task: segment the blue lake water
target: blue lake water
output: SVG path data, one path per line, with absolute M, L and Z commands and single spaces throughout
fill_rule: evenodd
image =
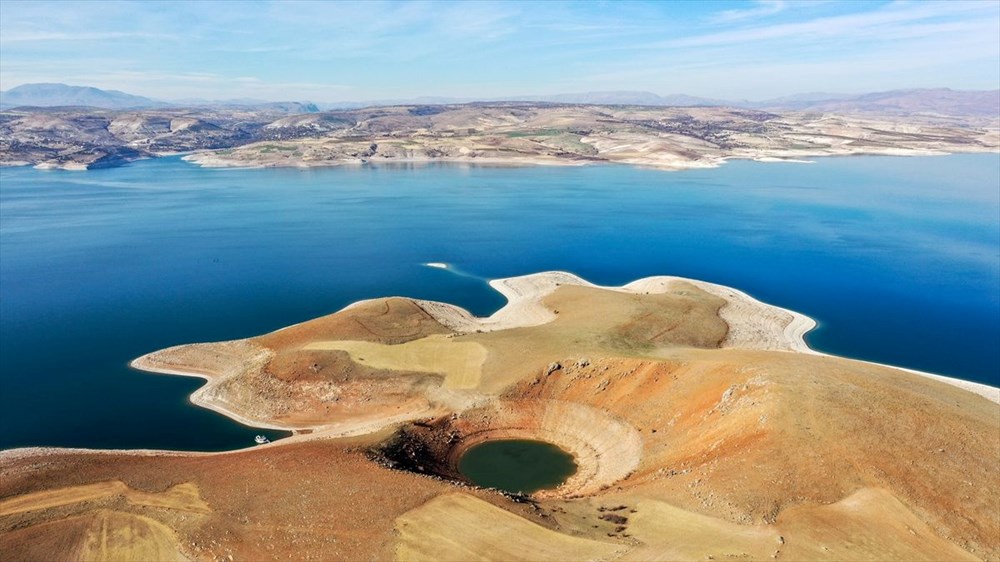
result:
M 123 168 L 77 172 L 6 168 L 0 177 L 0 448 L 35 445 L 220 450 L 249 445 L 256 431 L 188 403 L 188 395 L 203 383 L 199 379 L 146 374 L 127 369 L 129 359 L 172 344 L 248 337 L 334 311 L 360 298 L 401 295 L 452 302 L 484 316 L 504 303 L 483 280 L 546 270 L 568 270 L 599 284 L 620 284 L 645 276 L 663 274 L 691 277 L 737 287 L 763 300 L 808 314 L 821 324 L 807 339 L 820 350 L 990 383 L 1000 383 L 1000 155 L 909 158 L 871 157 L 820 159 L 814 164 L 732 162 L 719 169 L 671 172 L 617 166 L 497 168 L 440 165 L 357 167 L 305 170 L 205 170 L 172 158 L 139 162 Z M 421 266 L 426 262 L 449 262 L 467 275 Z

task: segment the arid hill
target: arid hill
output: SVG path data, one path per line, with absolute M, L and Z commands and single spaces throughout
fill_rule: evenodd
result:
M 760 303 L 730 288 L 676 278 L 649 278 L 618 288 L 596 287 L 568 273 L 547 273 L 492 282 L 510 303 L 487 319 L 446 304 L 393 297 L 357 303 L 337 313 L 248 340 L 174 347 L 135 360 L 140 369 L 208 378 L 193 400 L 254 425 L 293 428 L 295 437 L 242 451 L 215 454 L 24 449 L 0 453 L 0 551 L 12 560 L 101 558 L 229 560 L 517 560 L 1000 560 L 1000 511 L 993 488 L 1000 477 L 1000 389 L 813 353 L 801 341 L 810 319 Z M 563 485 L 524 498 L 473 487 L 456 468 L 462 453 L 480 442 L 509 438 L 546 440 L 573 454 L 579 469 Z
M 718 166 L 730 158 L 791 159 L 830 155 L 872 154 L 913 155 L 997 151 L 1000 147 L 1000 120 L 996 113 L 971 113 L 954 104 L 958 113 L 925 113 L 909 96 L 871 101 L 888 109 L 855 114 L 842 104 L 843 111 L 805 110 L 770 111 L 727 107 L 668 107 L 511 102 L 375 107 L 317 113 L 294 113 L 294 107 L 276 106 L 267 109 L 231 108 L 169 108 L 132 111 L 119 111 L 78 108 L 15 108 L 0 112 L 0 164 L 82 169 L 116 165 L 161 154 L 196 151 L 187 159 L 205 166 L 299 167 L 388 162 L 442 161 L 513 165 L 616 163 L 675 169 Z M 912 101 L 914 112 L 903 111 Z

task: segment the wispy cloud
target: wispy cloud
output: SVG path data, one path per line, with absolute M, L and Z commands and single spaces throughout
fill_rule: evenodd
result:
M 274 53 L 287 52 L 293 50 L 294 47 L 290 45 L 274 45 L 272 46 L 233 46 L 215 47 L 210 49 L 217 52 L 228 53 L 252 54 L 265 53 Z
M 888 30 L 895 30 L 899 27 L 943 17 L 951 18 L 972 13 L 980 13 L 987 16 L 996 10 L 996 4 L 989 2 L 950 2 L 945 4 L 922 3 L 918 4 L 902 3 L 891 4 L 887 8 L 869 12 L 823 17 L 798 22 L 752 27 L 684 37 L 659 43 L 662 47 L 696 47 L 716 45 L 748 43 L 773 40 L 804 39 L 813 40 L 826 37 L 838 37 L 881 36 Z
M 710 23 L 729 23 L 771 16 L 783 11 L 787 8 L 787 3 L 783 0 L 758 0 L 755 6 L 747 8 L 723 10 L 712 15 L 709 19 Z
M 823 89 L 887 89 L 927 83 L 931 78 L 954 88 L 1000 87 L 1000 3 L 992 1 L 799 2 L 795 0 L 765 0 L 726 10 L 711 2 L 562 2 L 322 1 L 89 2 L 0 0 L 4 3 L 0 23 L 0 80 L 5 88 L 27 81 L 69 82 L 119 89 L 153 97 L 264 97 L 276 99 L 373 99 L 430 95 L 497 98 L 505 95 L 583 90 L 648 90 L 663 94 L 681 92 L 710 97 L 760 97 Z
M 176 40 L 180 38 L 175 35 L 160 33 L 132 32 L 41 32 L 6 33 L 0 34 L 0 43 L 61 42 L 80 42 L 126 40 L 138 39 L 145 40 Z

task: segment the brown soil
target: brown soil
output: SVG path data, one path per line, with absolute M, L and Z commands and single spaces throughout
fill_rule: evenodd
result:
M 194 487 L 209 511 L 197 513 L 174 505 L 156 506 L 130 503 L 118 494 L 55 506 L 40 503 L 35 510 L 0 516 L 0 548 L 5 560 L 75 559 L 72 553 L 91 535 L 84 531 L 91 523 L 82 519 L 100 513 L 113 513 L 112 523 L 141 517 L 161 524 L 176 534 L 172 547 L 190 558 L 214 560 L 365 560 L 392 557 L 394 518 L 455 487 L 442 481 L 405 472 L 386 469 L 368 460 L 365 441 L 340 440 L 299 442 L 232 453 L 204 455 L 138 456 L 125 453 L 79 453 L 52 451 L 16 459 L 5 458 L 0 466 L 0 498 L 11 498 L 44 490 L 119 480 L 122 487 L 148 494 L 165 493 L 175 485 Z M 492 503 L 504 502 L 503 498 L 473 490 L 465 490 Z M 516 514 L 531 517 L 530 508 L 513 505 Z

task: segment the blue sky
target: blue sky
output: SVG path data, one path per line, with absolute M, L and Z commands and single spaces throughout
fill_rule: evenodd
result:
M 57 82 L 111 88 L 162 99 L 247 97 L 277 100 L 348 101 L 434 96 L 482 98 L 606 90 L 645 90 L 660 94 L 680 93 L 730 99 L 759 99 L 813 91 L 852 93 L 914 87 L 1000 89 L 1000 0 L 931 2 L 921 1 L 599 2 L 236 2 L 57 2 L 0 0 L 0 89 L 30 82 Z

